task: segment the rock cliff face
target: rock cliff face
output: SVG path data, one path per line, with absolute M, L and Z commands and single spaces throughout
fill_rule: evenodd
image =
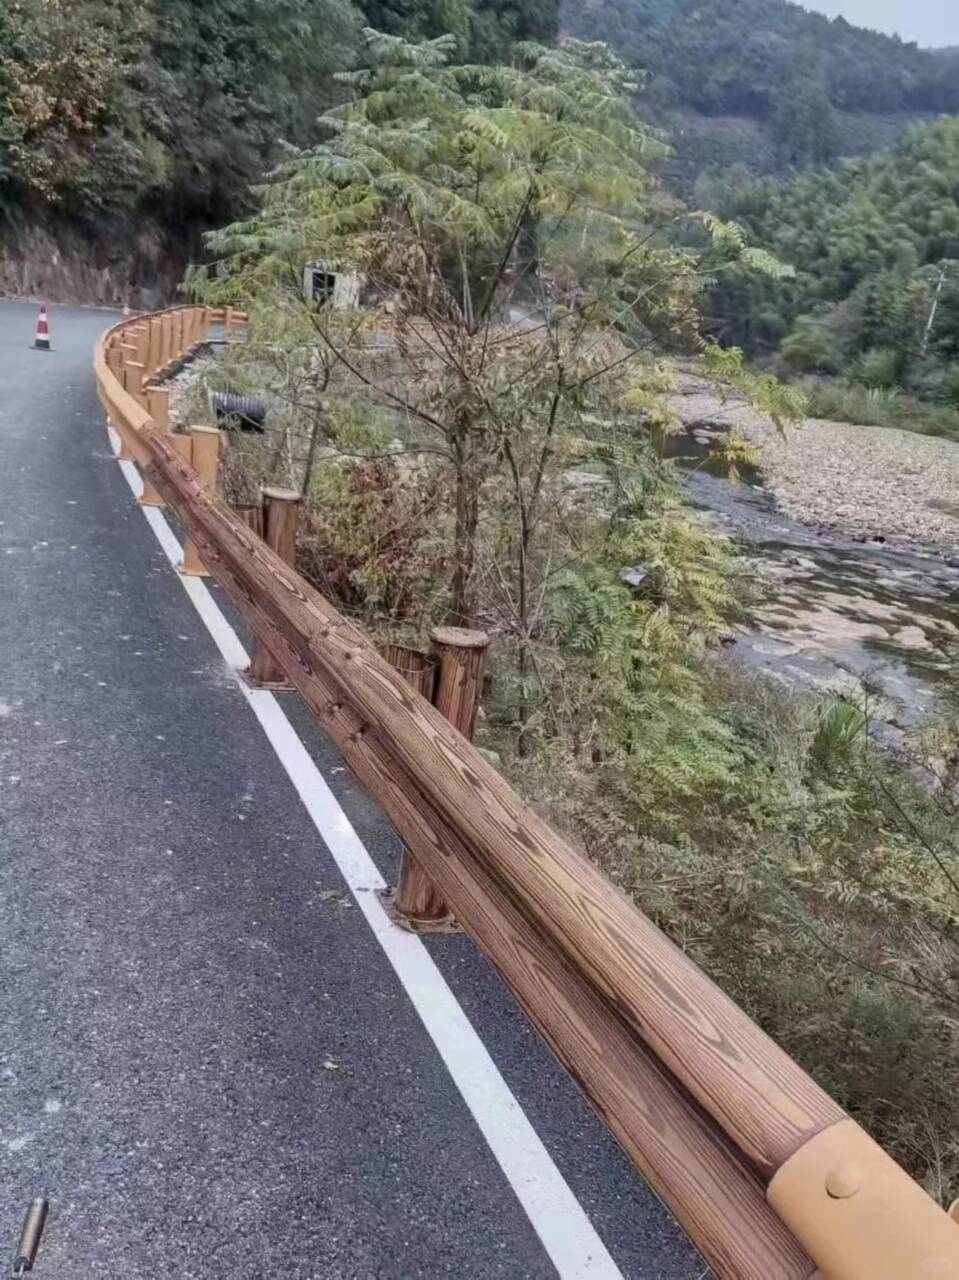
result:
M 54 303 L 121 306 L 125 303 L 138 310 L 153 310 L 175 301 L 187 258 L 185 252 L 173 250 L 154 229 L 144 228 L 125 240 L 92 242 L 74 234 L 61 234 L 44 228 L 34 228 L 7 235 L 0 243 L 0 295 L 36 298 Z

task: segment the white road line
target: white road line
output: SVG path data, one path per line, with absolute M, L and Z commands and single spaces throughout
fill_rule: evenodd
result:
M 236 673 L 238 684 L 351 891 L 363 915 L 404 988 L 490 1148 L 562 1280 L 624 1280 L 584 1210 L 565 1181 L 421 940 L 394 926 L 376 893 L 386 885 L 368 852 L 274 695 L 267 691 L 250 689 L 238 674 L 250 661 L 240 640 L 201 578 L 180 576 L 181 583 L 229 667 Z M 183 551 L 160 508 L 141 508 L 171 564 L 178 565 Z M 143 486 L 134 463 L 119 463 L 132 492 L 139 498 Z

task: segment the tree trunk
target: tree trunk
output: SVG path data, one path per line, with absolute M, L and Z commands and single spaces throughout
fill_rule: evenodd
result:
M 305 465 L 301 491 L 304 497 L 308 497 L 313 473 L 322 421 L 321 411 L 315 410 Z
M 468 627 L 472 621 L 472 582 L 475 565 L 476 543 L 479 514 L 478 481 L 472 470 L 464 461 L 459 463 L 456 474 L 454 565 L 451 589 L 452 598 L 447 621 L 451 626 Z
M 528 561 L 530 538 L 530 529 L 524 514 L 521 509 L 521 532 L 519 542 L 517 600 L 518 623 L 519 729 L 517 748 L 520 758 L 525 757 L 527 750 L 526 740 L 529 714 L 528 697 L 529 661 L 529 600 Z

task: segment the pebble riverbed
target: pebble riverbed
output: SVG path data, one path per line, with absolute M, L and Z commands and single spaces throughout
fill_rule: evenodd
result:
M 959 443 L 900 430 L 811 419 L 787 426 L 782 433 L 770 421 L 739 400 L 724 401 L 711 384 L 685 375 L 669 400 L 673 411 L 687 432 L 736 429 L 763 450 L 759 464 L 767 488 L 783 512 L 799 521 L 858 539 L 918 545 L 949 558 L 959 557 Z

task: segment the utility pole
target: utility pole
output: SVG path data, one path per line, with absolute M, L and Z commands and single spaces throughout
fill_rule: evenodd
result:
M 921 345 L 921 355 L 926 356 L 933 331 L 935 321 L 943 290 L 946 276 L 946 267 L 942 266 L 939 278 Z

